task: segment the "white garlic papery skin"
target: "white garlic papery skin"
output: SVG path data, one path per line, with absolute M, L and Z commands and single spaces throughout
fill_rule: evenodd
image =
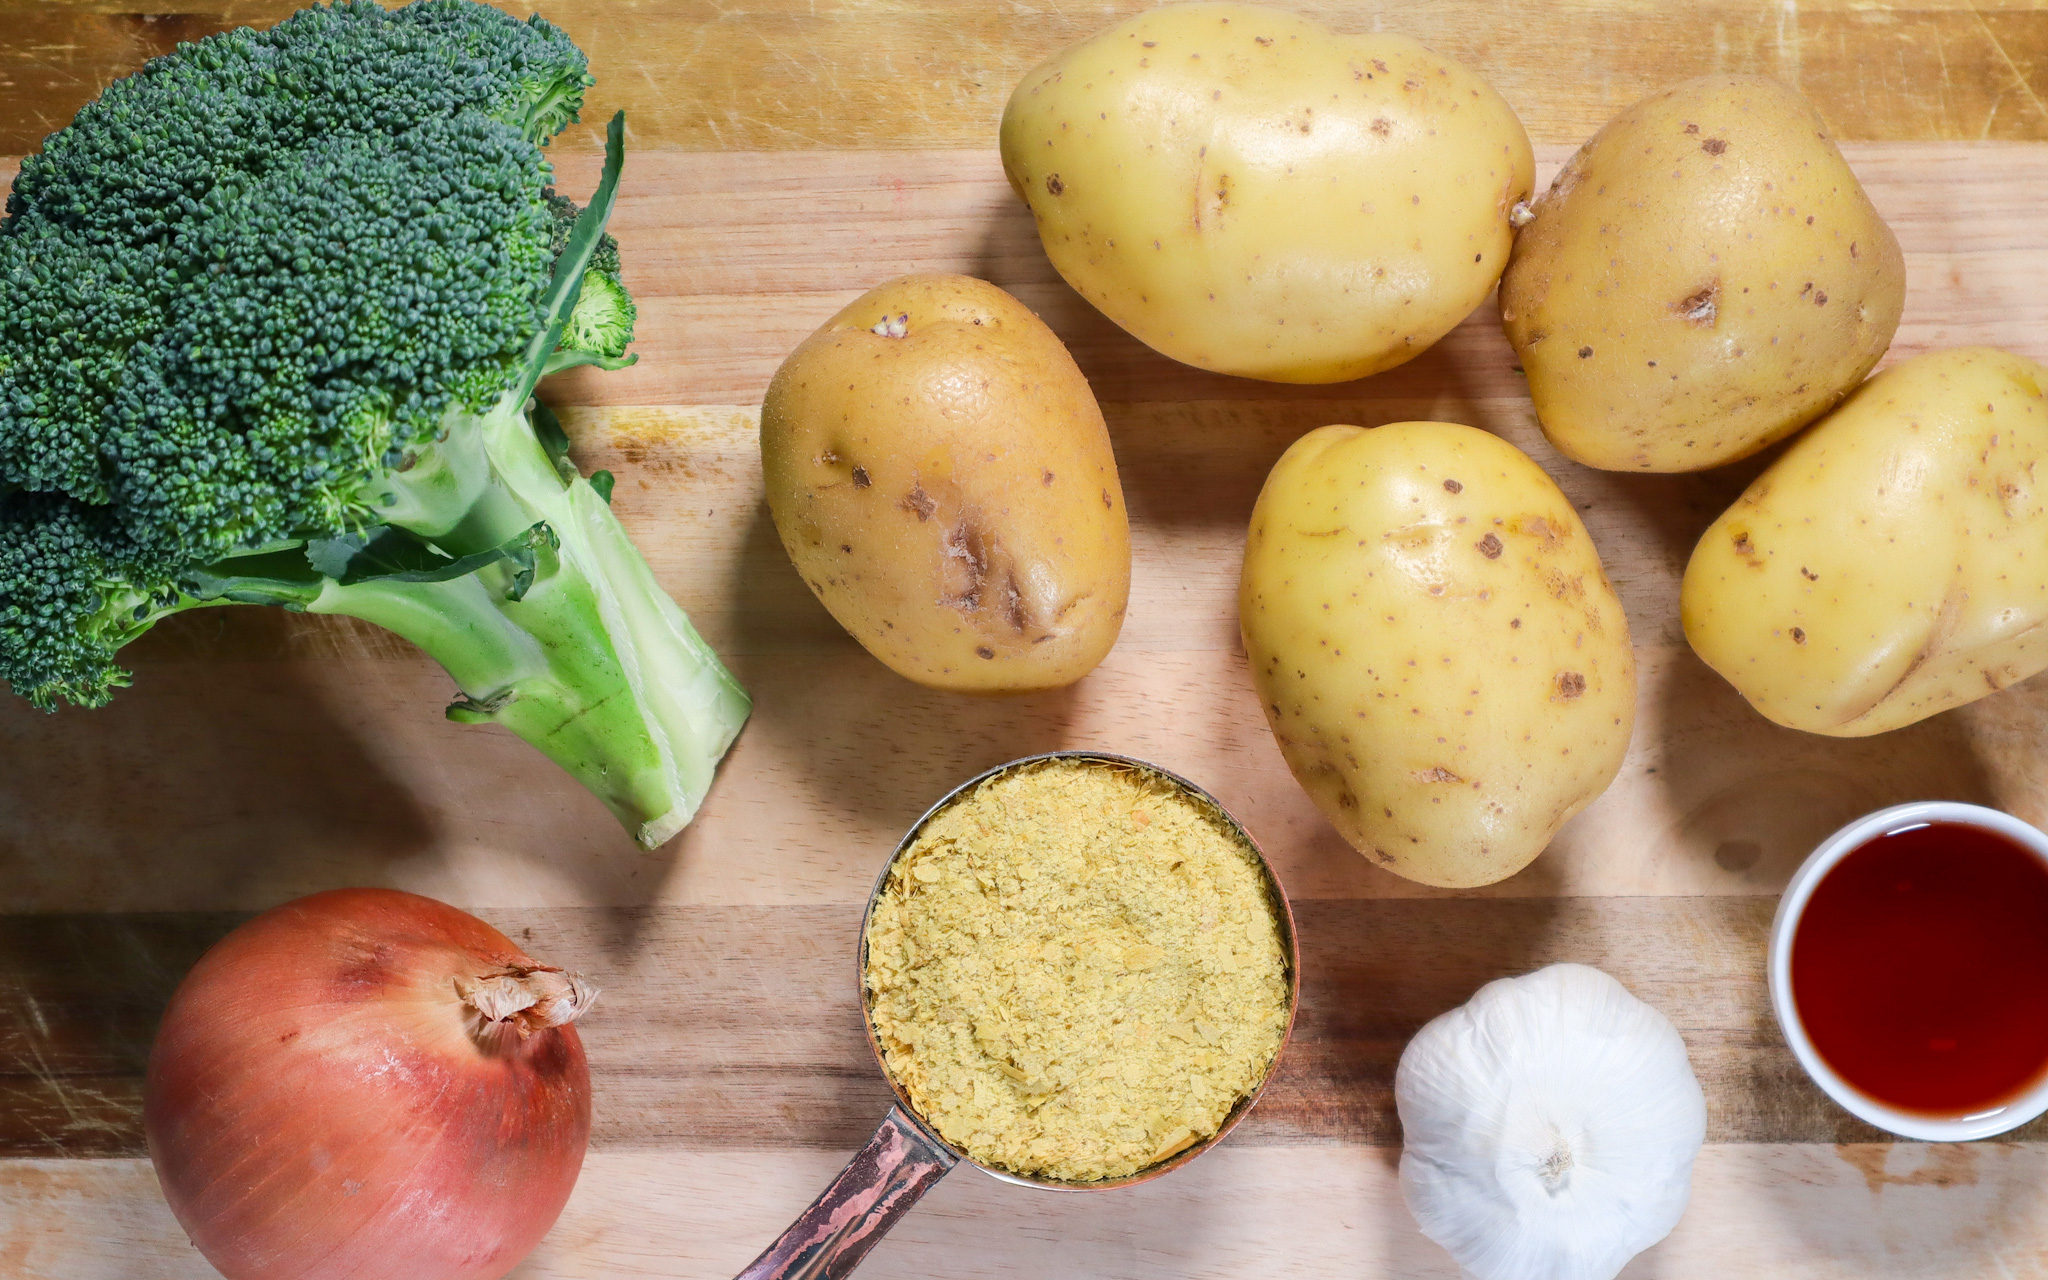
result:
M 1611 1280 L 1634 1255 L 1664 1238 L 1678 1222 L 1688 1201 L 1692 1166 L 1705 1137 L 1706 1101 L 1671 1021 L 1599 969 L 1559 963 L 1527 975 L 1490 982 L 1466 1004 L 1434 1019 L 1410 1041 L 1398 1065 L 1394 1093 L 1405 1137 L 1400 1172 L 1404 1198 L 1423 1232 L 1479 1280 Z

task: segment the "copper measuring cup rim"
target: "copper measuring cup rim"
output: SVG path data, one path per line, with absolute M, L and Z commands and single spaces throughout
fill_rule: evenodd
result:
M 1289 899 L 1264 852 L 1241 821 L 1205 789 L 1182 776 L 1149 761 L 1101 750 L 1071 749 L 1027 755 L 987 769 L 953 787 L 912 824 L 884 862 L 863 911 L 856 950 L 856 980 L 862 1008 L 862 1023 L 868 1046 L 905 1119 L 936 1146 L 952 1154 L 957 1160 L 1001 1181 L 1042 1190 L 1083 1192 L 1117 1189 L 1150 1181 L 1180 1168 L 1222 1141 L 1250 1111 L 1274 1078 L 1291 1038 L 1299 1007 L 1301 977 L 1297 930 Z M 981 1163 L 940 1135 L 921 1114 L 888 1067 L 875 1032 L 867 984 L 868 934 L 872 914 L 896 865 L 931 820 L 986 782 L 1019 769 L 1059 760 L 1076 760 L 1124 767 L 1163 779 L 1217 815 L 1253 856 L 1265 880 L 1276 921 L 1280 926 L 1288 973 L 1287 1018 L 1272 1059 L 1257 1085 L 1237 1101 L 1214 1133 L 1167 1158 L 1125 1176 L 1084 1182 L 1038 1178 Z

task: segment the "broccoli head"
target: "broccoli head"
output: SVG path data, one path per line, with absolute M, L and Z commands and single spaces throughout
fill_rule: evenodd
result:
M 517 20 L 474 0 L 424 0 L 396 10 L 345 0 L 300 12 L 264 32 L 242 28 L 185 45 L 112 85 L 20 167 L 0 234 L 0 677 L 39 706 L 100 704 L 128 680 L 116 652 L 167 613 L 242 601 L 367 617 L 412 638 L 447 667 L 462 690 L 451 715 L 507 723 L 591 785 L 645 842 L 665 838 L 687 820 L 747 711 L 746 698 L 649 574 L 597 491 L 569 464 L 561 431 L 529 397 L 541 375 L 578 364 L 621 367 L 636 315 L 604 226 L 621 168 L 622 121 L 612 122 L 604 177 L 587 210 L 555 192 L 543 144 L 577 116 L 590 75 L 583 52 L 544 19 Z

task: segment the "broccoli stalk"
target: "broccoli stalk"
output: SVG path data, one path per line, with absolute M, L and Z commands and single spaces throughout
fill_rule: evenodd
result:
M 598 796 L 647 848 L 663 843 L 689 821 L 710 783 L 713 768 L 748 716 L 748 699 L 658 583 L 597 488 L 543 446 L 522 406 L 505 403 L 455 437 L 480 440 L 490 472 L 455 530 L 432 544 L 455 561 L 483 556 L 489 562 L 460 576 L 402 571 L 352 575 L 346 561 L 302 605 L 307 612 L 355 616 L 400 634 L 442 664 L 462 692 L 447 713 L 452 720 L 500 723 L 537 747 Z
M 602 495 L 566 458 L 566 441 L 544 406 L 529 406 L 526 392 L 548 363 L 563 363 L 558 343 L 570 329 L 604 339 L 605 325 L 578 316 L 617 314 L 614 273 L 592 269 L 618 182 L 623 143 L 623 116 L 610 124 L 605 175 L 557 260 L 551 317 L 531 346 L 527 372 L 481 420 L 448 428 L 447 440 L 482 456 L 482 464 L 449 468 L 459 474 L 483 473 L 476 492 L 406 484 L 410 471 L 395 474 L 390 496 L 413 499 L 413 532 L 431 532 L 432 544 L 450 559 L 501 557 L 464 576 L 427 581 L 387 574 L 349 583 L 347 568 L 331 577 L 306 611 L 353 615 L 398 633 L 443 664 L 463 694 L 447 711 L 451 719 L 502 724 L 541 750 L 600 798 L 647 848 L 667 841 L 689 821 L 710 784 L 713 769 L 748 717 L 749 700 L 654 577 Z M 567 354 L 603 363 L 613 353 L 571 347 Z M 594 281 L 593 306 L 577 306 Z
M 580 51 L 544 22 L 519 23 L 471 0 L 425 0 L 392 13 L 362 2 L 306 11 L 267 33 L 237 32 L 185 47 L 113 89 L 25 165 L 0 231 L 0 276 L 25 303 L 0 325 L 0 536 L 0 674 L 39 705 L 98 704 L 127 679 L 113 653 L 171 612 L 241 602 L 352 616 L 396 632 L 442 664 L 460 690 L 448 717 L 503 725 L 541 750 L 600 798 L 645 847 L 662 844 L 692 818 L 751 704 L 655 578 L 609 507 L 610 475 L 580 476 L 558 423 L 531 395 L 545 373 L 582 364 L 622 368 L 635 317 L 606 227 L 623 167 L 623 117 L 610 122 L 603 175 L 587 209 L 553 193 L 537 144 L 574 116 L 588 77 Z M 208 93 L 239 125 L 166 142 L 163 130 L 196 127 Z M 111 321 L 81 283 L 111 280 Z M 267 129 L 291 147 L 247 144 Z

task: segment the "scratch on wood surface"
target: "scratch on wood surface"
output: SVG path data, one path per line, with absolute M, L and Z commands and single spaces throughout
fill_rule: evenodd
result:
M 1993 49 L 2004 63 L 2020 91 L 2031 104 L 2038 117 L 2048 118 L 2048 107 L 2034 90 L 2027 77 L 2016 63 L 2000 38 L 1979 9 L 1971 8 L 1968 12 L 1990 42 Z M 2004 98 L 2006 91 L 2000 90 L 1993 103 L 1994 115 L 1998 102 Z M 1988 116 L 1985 127 L 1988 135 L 1989 123 Z
M 28 1011 L 29 1019 L 35 1030 L 35 1041 L 38 1043 L 49 1038 L 49 1027 L 40 1005 L 29 991 L 21 991 L 20 996 Z
M 81 74 L 72 67 L 77 58 L 70 56 L 86 52 L 73 43 L 22 47 L 20 52 L 29 56 L 10 60 L 42 71 L 49 80 L 101 87 L 98 79 Z M 42 57 L 43 54 L 68 55 L 57 57 Z
M 764 129 L 769 136 L 781 141 L 786 149 L 796 150 L 825 147 L 828 143 L 815 132 L 794 126 L 780 123 L 769 114 L 747 119 L 743 119 L 735 115 L 731 122 L 738 125 Z M 779 113 L 788 111 L 786 103 L 777 102 L 774 110 Z
M 1944 132 L 1949 131 L 1951 124 L 1948 106 L 1948 90 L 1950 74 L 1946 56 L 1946 42 L 1942 27 L 1936 26 L 1933 30 L 1933 43 L 1940 69 L 1940 76 L 1934 90 L 1937 96 L 1936 102 L 1943 124 Z
M 67 1148 L 66 1138 L 90 1131 L 122 1136 L 124 1129 L 102 1117 L 121 1110 L 110 1094 L 60 1074 L 50 1064 L 42 1048 L 50 1035 L 49 1024 L 33 992 L 19 987 L 14 993 L 18 1008 L 24 1011 L 35 1033 L 15 1039 L 26 1044 L 26 1054 L 17 1060 L 28 1076 L 47 1088 L 64 1112 L 64 1120 L 57 1133 L 48 1132 L 34 1115 L 27 1122 L 37 1138 L 58 1151 Z M 97 1108 L 80 1104 L 97 1103 Z
M 1796 86 L 1800 83 L 1803 66 L 1802 38 L 1800 33 L 1798 0 L 1782 0 L 1778 13 L 1776 37 L 1778 67 L 1781 78 Z

